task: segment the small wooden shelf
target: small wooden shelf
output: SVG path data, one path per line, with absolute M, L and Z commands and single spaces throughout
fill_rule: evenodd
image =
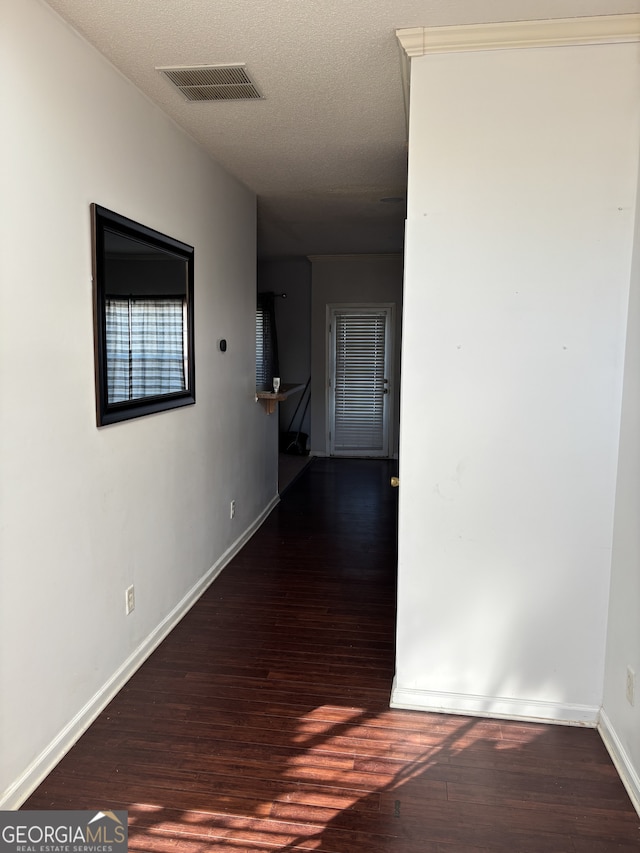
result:
M 282 384 L 278 392 L 259 390 L 256 391 L 256 399 L 260 401 L 263 405 L 267 414 L 272 414 L 276 409 L 277 402 L 288 399 L 288 397 L 304 388 L 305 384 Z

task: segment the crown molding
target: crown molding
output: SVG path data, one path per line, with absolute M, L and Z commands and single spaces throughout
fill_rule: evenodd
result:
M 500 23 L 478 24 L 442 27 L 417 27 L 397 30 L 396 35 L 404 52 L 408 58 L 436 53 L 566 46 L 632 42 L 640 41 L 640 14 L 618 15 Z

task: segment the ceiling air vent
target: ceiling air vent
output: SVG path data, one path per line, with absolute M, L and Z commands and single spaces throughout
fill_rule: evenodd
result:
M 243 64 L 229 65 L 202 66 L 190 67 L 162 67 L 156 69 L 165 75 L 183 94 L 190 101 L 221 101 L 262 99 L 261 94 L 249 76 Z

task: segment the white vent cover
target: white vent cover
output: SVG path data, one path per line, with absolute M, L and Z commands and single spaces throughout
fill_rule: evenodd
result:
M 156 69 L 165 75 L 184 95 L 190 101 L 218 101 L 262 99 L 261 94 L 249 76 L 243 63 L 232 65 L 198 66 L 194 67 L 161 67 Z

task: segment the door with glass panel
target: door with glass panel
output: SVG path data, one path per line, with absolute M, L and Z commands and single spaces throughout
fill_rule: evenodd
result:
M 392 329 L 392 305 L 373 305 L 345 306 L 329 306 L 328 316 L 329 330 L 328 401 L 329 423 L 329 454 L 336 456 L 388 457 L 390 444 L 390 424 Z

